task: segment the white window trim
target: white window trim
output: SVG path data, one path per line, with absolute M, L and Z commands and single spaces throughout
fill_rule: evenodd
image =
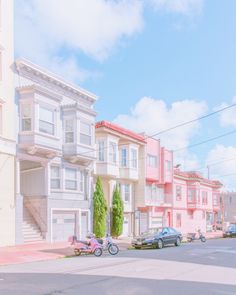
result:
M 61 165 L 52 164 L 51 166 L 50 164 L 50 169 L 52 169 L 52 167 L 56 167 L 59 168 L 59 176 L 58 178 L 54 178 L 53 179 L 52 174 L 50 170 L 50 187 L 51 191 L 60 191 L 62 188 L 62 170 L 60 166 Z M 51 180 L 59 180 L 59 188 L 52 188 L 51 184 Z
M 76 192 L 80 191 L 78 189 L 78 169 L 73 167 L 65 167 L 64 170 L 65 168 L 64 179 L 64 183 L 65 191 L 72 192 Z M 66 170 L 74 170 L 76 173 L 76 177 L 74 178 L 67 178 L 66 174 Z M 71 189 L 66 187 L 66 181 L 72 181 L 76 182 L 76 189 Z
M 120 166 L 123 168 L 129 168 L 129 160 L 128 153 L 129 151 L 127 146 L 122 146 L 120 150 L 120 156 L 121 154 L 120 161 Z M 126 165 L 123 165 L 123 158 L 122 151 L 125 150 L 126 150 Z
M 131 156 L 130 154 L 131 159 L 131 163 L 130 167 L 135 170 L 139 169 L 138 168 L 138 149 L 134 148 L 131 148 L 130 150 Z M 133 152 L 135 152 L 136 156 L 136 158 L 133 158 L 133 154 L 134 156 Z M 134 166 L 133 164 L 135 163 L 136 165 Z
M 48 136 L 56 137 L 56 120 L 57 122 L 56 117 L 57 119 L 56 108 L 53 106 L 52 106 L 41 104 L 39 102 L 38 117 L 38 132 L 43 135 L 50 135 Z M 40 108 L 47 110 L 51 112 L 52 112 L 53 116 L 53 123 L 43 120 L 40 119 Z M 40 130 L 40 121 L 44 122 L 45 123 L 51 124 L 53 127 L 53 131 L 55 132 L 51 133 L 53 134 L 45 132 Z
M 114 166 L 117 162 L 117 143 L 113 141 L 109 141 L 109 162 L 110 164 L 114 164 Z M 115 147 L 115 150 L 111 150 L 111 146 L 112 144 L 114 149 Z M 114 160 L 115 158 L 115 162 Z
M 94 131 L 93 133 L 94 128 L 93 123 L 85 120 L 80 120 L 79 125 L 79 144 L 86 147 L 92 147 L 93 145 L 93 135 Z M 90 134 L 82 133 L 81 130 L 81 123 L 82 123 L 86 124 L 90 126 Z M 81 137 L 80 139 L 81 134 L 87 136 L 91 137 L 90 138 L 90 144 L 86 144 L 81 142 Z
M 105 154 L 105 145 L 106 147 L 105 142 L 105 140 L 103 140 L 99 139 L 97 145 L 98 143 L 98 155 L 97 159 L 98 157 L 98 162 L 104 163 L 106 159 Z M 103 143 L 103 147 L 100 151 L 100 144 Z M 100 158 L 100 152 L 102 156 L 103 155 L 104 156 Z M 104 158 L 103 159 L 103 160 L 100 159 Z
M 75 120 L 72 118 L 65 118 L 64 121 L 64 131 L 63 129 L 64 133 L 63 131 L 64 135 L 64 143 L 67 144 L 75 144 L 76 140 L 75 136 L 76 134 L 75 129 L 76 131 L 75 126 Z M 66 128 L 66 121 L 72 121 L 72 129 L 74 130 L 70 131 L 67 131 Z M 73 135 L 73 141 L 69 142 L 66 142 L 66 137 L 67 133 L 72 133 Z
M 26 134 L 32 133 L 34 130 L 34 107 L 32 102 L 24 102 L 20 104 L 20 132 Z M 29 130 L 23 130 L 23 119 L 30 119 L 31 121 L 31 129 Z M 26 106 L 30 107 L 30 116 L 25 118 L 23 118 L 23 110 L 24 106 Z

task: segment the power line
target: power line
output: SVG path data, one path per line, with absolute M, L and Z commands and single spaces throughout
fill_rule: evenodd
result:
M 213 141 L 220 138 L 236 133 L 236 130 L 233 130 L 233 131 L 225 133 L 221 135 L 207 139 L 207 140 L 194 144 L 190 145 L 174 150 L 173 152 L 176 152 L 184 150 L 188 148 L 196 147 L 197 146 L 207 143 L 211 141 Z
M 235 103 L 233 104 L 232 104 L 226 107 L 220 109 L 216 111 L 212 112 L 208 114 L 194 119 L 189 121 L 184 122 L 175 126 L 169 128 L 161 131 L 149 137 L 153 137 L 167 132 L 183 126 L 193 123 L 206 118 L 214 115 L 220 112 L 224 111 L 228 109 L 236 106 L 236 103 Z
M 214 115 L 236 106 L 236 103 L 235 103 L 223 108 L 222 108 L 218 110 L 205 115 L 182 123 L 169 128 L 165 129 L 154 134 L 149 136 L 145 136 L 144 138 L 146 139 L 155 137 L 158 135 L 168 132 L 177 128 L 182 127 L 189 124 L 193 123 L 206 118 Z M 95 151 L 99 151 L 99 149 L 95 149 L 94 151 L 87 151 L 77 154 L 79 155 L 83 155 L 87 154 L 92 153 Z M 110 148 L 107 146 L 102 149 L 104 150 Z M 121 146 L 125 145 L 123 144 L 118 144 L 118 147 Z

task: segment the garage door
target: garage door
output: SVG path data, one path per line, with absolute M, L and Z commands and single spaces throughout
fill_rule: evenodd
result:
M 53 213 L 53 222 L 52 227 L 53 233 L 52 231 L 53 236 L 52 238 L 54 242 L 63 241 L 67 241 L 69 236 L 75 235 L 76 231 L 76 230 L 75 226 L 76 222 L 75 212 L 55 212 L 57 213 Z

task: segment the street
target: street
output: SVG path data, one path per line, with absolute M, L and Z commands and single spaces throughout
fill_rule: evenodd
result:
M 201 243 L 197 241 L 191 244 L 183 244 L 179 247 L 167 247 L 161 250 L 133 250 L 121 251 L 118 256 L 112 257 L 106 254 L 99 258 L 93 256 L 89 256 L 66 258 L 55 260 L 0 267 L 0 295 L 29 295 L 55 295 L 59 294 L 63 295 L 76 294 L 120 294 L 124 295 L 137 294 L 181 294 L 186 294 L 190 295 L 201 294 L 214 295 L 221 294 L 236 295 L 236 239 L 219 239 L 217 240 L 210 240 L 205 243 Z

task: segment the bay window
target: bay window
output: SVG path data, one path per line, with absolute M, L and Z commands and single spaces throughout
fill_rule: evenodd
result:
M 51 189 L 60 189 L 61 185 L 60 187 L 60 167 L 58 166 L 51 166 Z
M 182 199 L 182 187 L 179 185 L 177 185 L 176 188 L 176 200 L 179 201 Z
M 68 119 L 66 120 L 65 121 L 65 127 L 64 125 L 65 131 L 65 143 L 74 143 L 74 120 L 72 119 Z
M 196 201 L 196 191 L 193 189 L 188 189 L 188 203 L 195 203 Z
M 55 131 L 54 113 L 54 111 L 44 107 L 40 106 L 39 109 L 39 131 L 45 133 L 52 135 L 54 135 Z
M 87 123 L 81 121 L 80 124 L 80 143 L 87 145 L 91 145 L 92 141 L 91 130 L 91 125 Z
M 71 168 L 66 168 L 65 171 L 65 188 L 68 190 L 77 190 L 77 169 Z
M 24 131 L 31 131 L 32 129 L 32 108 L 30 104 L 22 104 L 21 107 L 21 130 Z

